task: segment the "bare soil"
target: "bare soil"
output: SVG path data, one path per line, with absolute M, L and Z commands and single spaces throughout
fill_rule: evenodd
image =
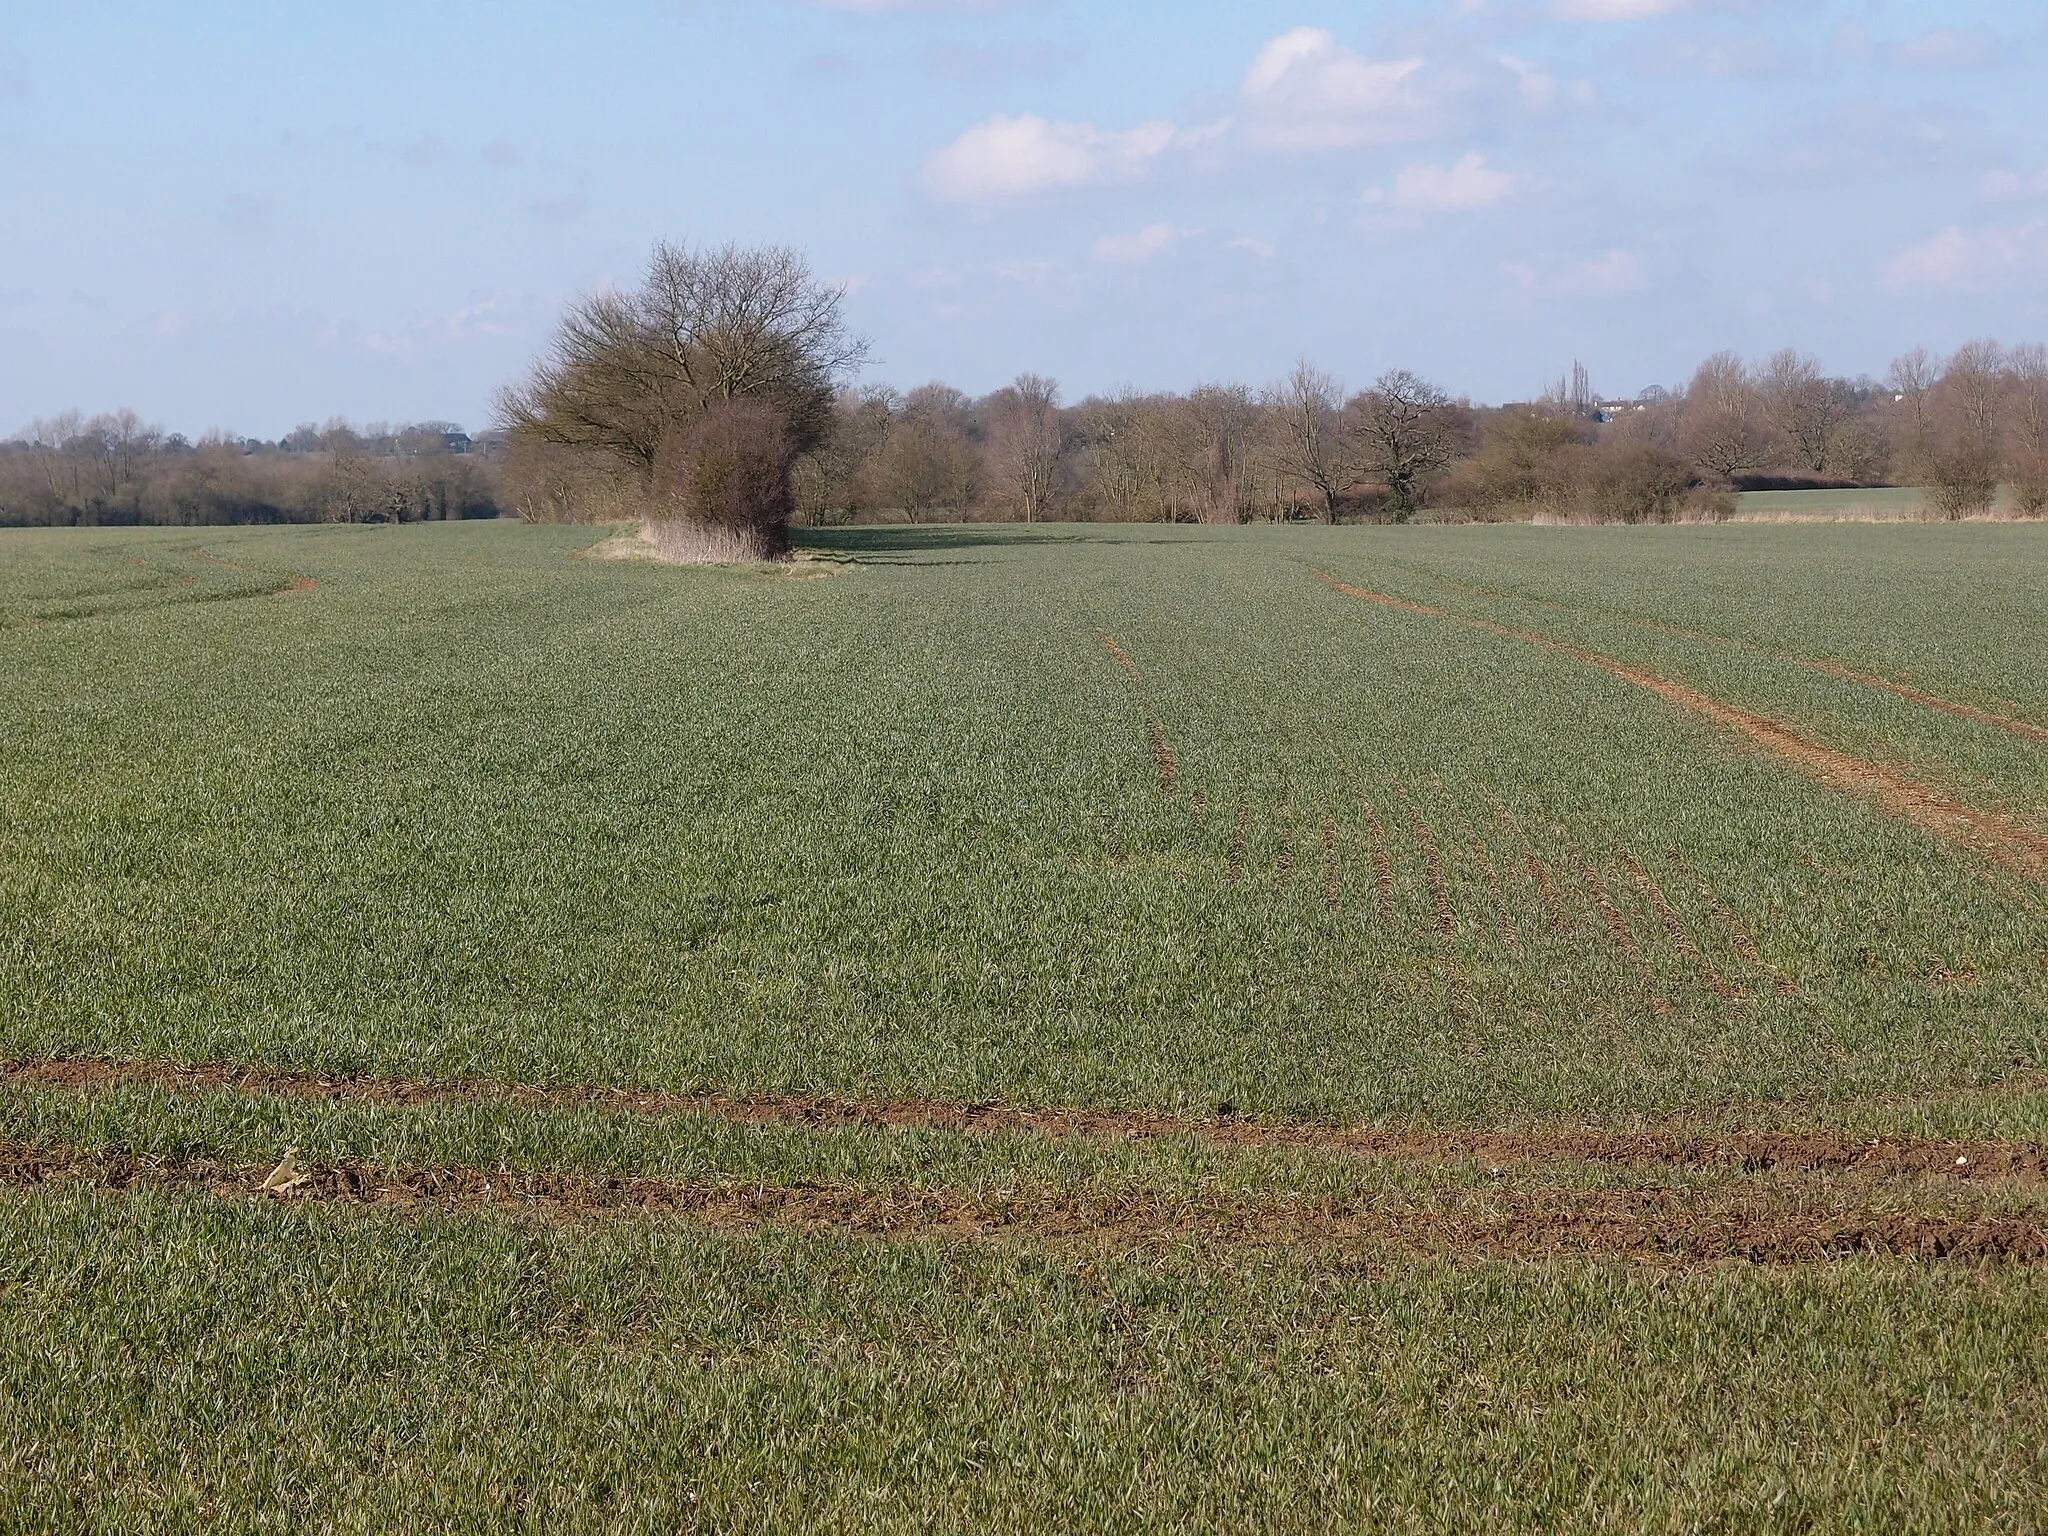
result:
M 819 1096 L 694 1094 L 578 1085 L 541 1086 L 486 1079 L 431 1080 L 331 1075 L 226 1064 L 60 1059 L 0 1063 L 0 1083 L 93 1092 L 122 1085 L 192 1093 L 230 1091 L 316 1101 L 385 1104 L 500 1102 L 539 1109 L 589 1108 L 634 1116 L 703 1115 L 751 1124 L 943 1130 L 969 1134 L 1015 1133 L 1103 1141 L 1183 1139 L 1235 1149 L 1298 1149 L 1356 1156 L 1479 1162 L 1493 1167 L 1561 1160 L 1623 1166 L 1735 1167 L 1748 1172 L 1783 1170 L 1813 1172 L 1850 1171 L 1879 1178 L 2048 1181 L 2048 1152 L 2035 1142 L 1929 1139 L 1856 1140 L 1822 1132 L 1731 1132 L 1706 1130 L 1682 1120 L 1622 1131 L 1565 1125 L 1504 1130 L 1439 1131 L 1262 1120 L 1223 1111 L 1206 1118 L 1143 1110 L 1028 1108 L 909 1099 L 863 1101 Z
M 1666 1189 L 1599 1191 L 1504 1187 L 1444 1201 L 1383 1200 L 1346 1206 L 1291 1197 L 1178 1200 L 1146 1196 L 974 1195 L 924 1188 L 846 1184 L 770 1185 L 568 1175 L 453 1166 L 382 1169 L 351 1162 L 306 1165 L 285 1187 L 266 1188 L 266 1168 L 195 1157 L 139 1158 L 124 1152 L 0 1143 L 0 1186 L 19 1189 L 82 1185 L 117 1192 L 156 1190 L 201 1192 L 225 1199 L 462 1212 L 509 1209 L 559 1221 L 608 1216 L 680 1217 L 722 1229 L 749 1230 L 771 1225 L 894 1239 L 1004 1239 L 1123 1247 L 1238 1247 L 1501 1259 L 1589 1256 L 1680 1266 L 1730 1262 L 1783 1266 L 1861 1255 L 1966 1264 L 2048 1262 L 2048 1232 L 2037 1212 L 1980 1208 L 1906 1209 L 1776 1187 L 1701 1195 Z

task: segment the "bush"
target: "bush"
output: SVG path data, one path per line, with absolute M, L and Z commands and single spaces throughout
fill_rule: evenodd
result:
M 666 435 L 655 464 L 653 522 L 691 525 L 701 536 L 690 547 L 743 551 L 737 559 L 773 559 L 788 553 L 792 501 L 791 472 L 798 454 L 784 415 L 760 398 L 741 397 L 717 402 L 685 428 Z M 676 528 L 655 532 L 656 542 L 681 548 L 688 542 Z M 736 558 L 730 553 L 705 558 Z

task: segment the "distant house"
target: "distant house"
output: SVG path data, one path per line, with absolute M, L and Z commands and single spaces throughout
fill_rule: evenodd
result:
M 443 431 L 440 435 L 444 450 L 450 454 L 467 454 L 472 451 L 473 443 L 469 435 L 459 430 Z

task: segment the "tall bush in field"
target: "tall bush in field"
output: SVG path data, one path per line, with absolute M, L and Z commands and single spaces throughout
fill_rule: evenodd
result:
M 2003 407 L 2007 381 L 2005 352 L 1995 342 L 1981 341 L 1968 344 L 1949 359 L 1931 392 L 1923 420 L 1919 455 L 1921 472 L 1934 507 L 1950 519 L 1989 509 L 1996 499 L 2002 463 L 2001 447 Z
M 559 500 L 565 486 L 627 486 L 664 543 L 683 558 L 769 558 L 786 550 L 795 458 L 825 441 L 832 424 L 834 384 L 865 358 L 865 343 L 848 333 L 841 311 L 843 290 L 817 281 L 798 252 L 776 248 L 699 251 L 664 243 L 657 245 L 639 289 L 586 295 L 570 305 L 550 345 L 524 384 L 501 393 L 499 412 L 514 447 L 508 469 L 544 466 L 553 472 L 545 491 Z M 591 498 L 601 516 L 609 498 Z

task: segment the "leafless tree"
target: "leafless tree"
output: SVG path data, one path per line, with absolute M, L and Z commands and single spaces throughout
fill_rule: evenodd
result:
M 1951 519 L 1991 507 L 1996 498 L 2001 464 L 2002 407 L 2008 378 L 2004 350 L 1994 342 L 1980 341 L 1967 344 L 1949 359 L 1934 387 L 1928 392 L 1922 418 L 1919 466 L 1935 508 Z
M 1554 414 L 1585 420 L 1597 419 L 1599 414 L 1597 397 L 1588 371 L 1576 358 L 1568 375 L 1563 376 L 1545 390 L 1538 403 Z
M 1827 472 L 1837 436 L 1853 414 L 1854 401 L 1844 383 L 1824 377 L 1818 363 L 1790 348 L 1774 354 L 1766 365 L 1761 383 L 1763 397 L 1773 422 L 1800 467 L 1817 475 Z
M 800 453 L 823 442 L 831 426 L 835 382 L 865 359 L 866 343 L 848 333 L 842 313 L 843 290 L 817 281 L 799 253 L 781 248 L 745 249 L 732 246 L 702 253 L 664 242 L 656 246 L 638 290 L 590 294 L 570 304 L 549 348 L 524 384 L 500 395 L 499 417 L 514 438 L 556 447 L 595 461 L 599 470 L 622 468 L 646 482 L 655 514 L 728 520 L 690 502 L 662 505 L 655 485 L 657 464 L 679 462 L 716 406 L 739 398 L 755 401 L 782 422 L 775 441 Z M 762 411 L 722 414 L 720 433 L 769 419 Z M 764 546 L 780 542 L 786 530 L 763 529 Z M 769 498 L 753 505 L 785 504 L 789 498 Z
M 2048 349 L 2036 344 L 2014 349 L 2009 358 L 2012 386 L 2006 450 L 2007 473 L 2020 509 L 2028 516 L 2038 516 L 2048 509 Z
M 1458 443 L 1449 395 L 1407 369 L 1386 372 L 1351 405 L 1361 468 L 1378 476 L 1388 489 L 1390 511 L 1395 521 L 1405 521 L 1420 507 L 1426 479 L 1453 462 Z
M 1763 468 L 1771 461 L 1771 447 L 1761 400 L 1749 370 L 1740 357 L 1729 351 L 1714 355 L 1699 367 L 1687 391 L 1681 410 L 1680 440 L 1683 450 L 1704 474 L 1725 482 Z
M 1324 521 L 1335 522 L 1339 497 L 1357 476 L 1358 448 L 1347 429 L 1339 381 L 1302 358 L 1285 381 L 1267 392 L 1267 403 L 1282 425 L 1276 446 L 1280 466 L 1319 498 Z
M 903 510 L 914 521 L 929 515 L 961 515 L 979 498 L 982 480 L 982 454 L 970 431 L 970 402 L 959 390 L 934 382 L 911 391 L 889 417 L 882 439 L 869 465 L 869 488 L 876 504 Z
M 1044 519 L 1055 507 L 1067 441 L 1058 406 L 1059 388 L 1055 380 L 1027 372 L 985 402 L 989 428 L 989 468 L 998 497 L 1031 523 Z

